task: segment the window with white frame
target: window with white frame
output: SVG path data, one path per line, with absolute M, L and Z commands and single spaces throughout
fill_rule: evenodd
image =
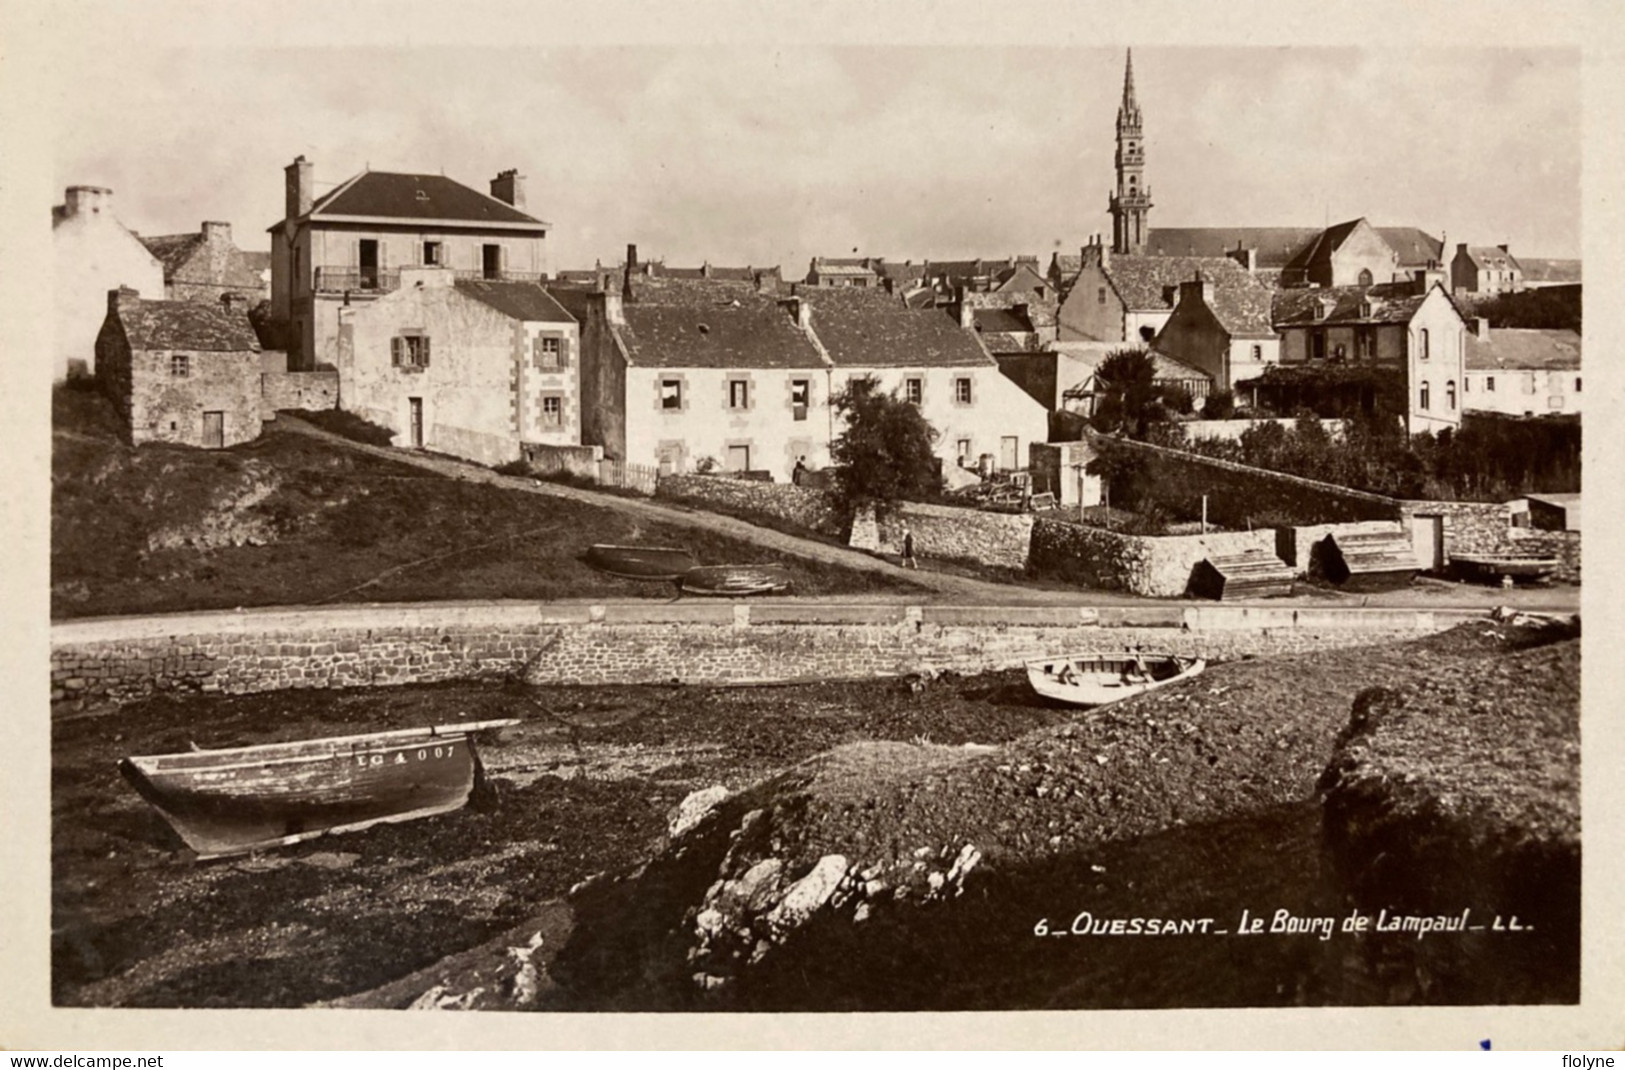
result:
M 562 426 L 562 397 L 558 395 L 544 395 L 541 399 L 541 423 L 543 427 L 556 428 Z
M 391 339 L 391 353 L 393 366 L 411 370 L 420 370 L 429 366 L 431 351 L 430 337 L 420 333 L 410 333 L 397 336 Z
M 749 408 L 749 386 L 748 381 L 741 379 L 731 379 L 728 383 L 728 408 L 735 410 L 742 410 Z
M 1430 407 L 1430 384 L 1424 381 L 1420 387 L 1419 409 L 1427 411 Z
M 810 397 L 810 380 L 804 379 L 791 380 L 791 400 L 793 420 L 802 421 L 807 420 Z
M 1457 402 L 1456 385 L 1454 380 L 1450 380 L 1446 382 L 1445 390 L 1447 406 L 1447 411 L 1454 411 L 1457 406 Z
M 911 377 L 904 380 L 904 392 L 905 400 L 916 405 L 921 403 L 923 396 L 923 380 L 917 377 Z
M 555 370 L 562 367 L 562 343 L 560 337 L 549 335 L 540 335 L 536 337 L 535 348 L 537 366 L 542 369 Z
M 190 376 L 190 359 L 188 354 L 175 353 L 171 355 L 170 370 L 173 378 L 185 378 Z
M 972 444 L 970 438 L 961 438 L 957 440 L 956 454 L 958 462 L 961 467 L 967 466 L 970 462 L 972 457 Z
M 955 399 L 957 403 L 967 405 L 972 403 L 972 380 L 968 377 L 959 377 L 954 380 Z
M 677 379 L 665 379 L 661 381 L 660 393 L 661 409 L 667 411 L 674 411 L 682 409 L 682 381 Z
M 1428 360 L 1430 355 L 1430 332 L 1428 328 L 1422 328 L 1419 332 L 1419 359 L 1424 360 Z

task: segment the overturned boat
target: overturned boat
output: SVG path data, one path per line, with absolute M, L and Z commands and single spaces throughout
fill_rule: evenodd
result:
M 465 805 L 481 772 L 472 742 L 475 734 L 520 724 L 518 719 L 503 719 L 225 749 L 204 749 L 174 754 L 129 757 L 119 762 L 119 770 L 201 858 L 214 858 L 291 844 L 323 835 L 359 830 L 381 822 L 398 822 L 457 810 Z
M 1462 579 L 1510 586 L 1514 584 L 1546 584 L 1561 565 L 1556 557 L 1533 554 L 1477 554 L 1453 553 L 1450 558 L 1450 566 Z
M 1124 652 L 1104 654 L 1090 653 L 1035 660 L 1026 663 L 1029 682 L 1038 695 L 1060 702 L 1085 707 L 1095 707 L 1118 701 L 1198 675 L 1206 667 L 1203 659 L 1177 656 L 1172 654 Z
M 698 564 L 690 552 L 683 548 L 651 546 L 595 544 L 590 546 L 585 556 L 586 563 L 595 569 L 621 578 L 654 581 L 674 581 Z

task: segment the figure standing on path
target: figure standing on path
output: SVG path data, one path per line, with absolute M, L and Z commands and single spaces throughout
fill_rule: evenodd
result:
M 792 484 L 800 486 L 808 470 L 805 464 L 805 457 L 798 457 L 792 472 Z
M 903 530 L 902 554 L 900 563 L 903 568 L 918 569 L 914 548 L 914 539 L 911 529 L 905 523 Z

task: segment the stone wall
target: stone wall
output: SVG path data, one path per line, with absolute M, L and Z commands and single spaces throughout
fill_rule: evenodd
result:
M 1557 558 L 1561 564 L 1552 576 L 1557 582 L 1580 584 L 1581 535 L 1580 531 L 1549 531 L 1519 528 L 1511 528 L 1507 533 L 1505 548 L 1514 553 L 1527 554 L 1546 554 Z
M 1091 587 L 1126 591 L 1149 597 L 1179 597 L 1186 593 L 1194 567 L 1209 555 L 1238 553 L 1255 548 L 1273 554 L 1277 549 L 1274 529 L 1181 536 L 1145 536 L 1129 535 L 1058 519 L 1039 517 L 1033 527 L 1031 561 L 1032 571 Z
M 1296 427 L 1298 419 L 1289 417 L 1257 418 L 1191 420 L 1181 424 L 1189 440 L 1212 439 L 1230 441 L 1238 441 L 1245 432 L 1254 426 L 1275 423 L 1290 431 Z M 1335 441 L 1344 436 L 1347 423 L 1344 419 L 1320 419 L 1320 424 Z
M 1319 524 L 1396 518 L 1400 515 L 1399 502 L 1381 495 L 1140 442 L 1112 438 L 1111 443 L 1136 453 L 1147 462 L 1141 484 L 1151 498 L 1181 519 L 1193 519 L 1201 515 L 1201 498 L 1206 495 L 1209 521 L 1233 528 L 1294 524 Z
M 1455 553 L 1491 553 L 1506 546 L 1511 529 L 1512 503 L 1495 503 L 1405 500 L 1397 503 L 1408 530 L 1413 517 L 1432 515 L 1442 517 L 1445 559 Z
M 839 513 L 826 493 L 786 483 L 770 483 L 711 475 L 674 475 L 660 478 L 656 491 L 657 497 L 692 505 L 773 527 L 786 527 L 838 536 L 843 528 Z
M 595 481 L 599 480 L 599 467 L 603 454 L 603 447 L 587 445 L 567 446 L 526 442 L 521 444 L 521 456 L 532 471 L 541 476 L 567 475 Z
M 901 554 L 905 523 L 914 536 L 914 550 L 917 557 L 960 562 L 1024 572 L 1028 565 L 1034 517 L 1029 514 L 1009 514 L 919 503 L 902 503 L 897 510 L 881 518 L 877 524 L 878 549 L 882 552 Z
M 392 685 L 461 679 L 520 677 L 533 684 L 666 683 L 720 684 L 873 677 L 942 670 L 973 672 L 1017 667 L 1025 660 L 1081 649 L 1108 650 L 1137 646 L 1222 660 L 1387 641 L 1437 631 L 1478 615 L 1472 612 L 1247 608 L 1221 606 L 1112 608 L 761 604 L 752 605 L 486 603 L 333 607 L 73 621 L 52 628 L 52 700 L 90 697 L 127 698 L 165 690 L 241 693 L 280 689 Z
M 261 397 L 265 418 L 271 419 L 278 410 L 309 410 L 316 411 L 336 408 L 338 403 L 338 371 L 264 371 L 261 376 Z

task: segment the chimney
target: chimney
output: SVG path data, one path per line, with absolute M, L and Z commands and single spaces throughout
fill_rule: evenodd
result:
M 701 277 L 704 279 L 708 279 L 712 278 L 712 270 L 708 260 L 702 262 L 701 273 Z
M 777 293 L 777 285 L 769 272 L 764 270 L 753 273 L 756 293 L 765 295 Z
M 499 173 L 490 183 L 491 196 L 523 211 L 526 206 L 524 183 L 526 178 L 519 174 L 516 169 L 509 169 Z
M 139 306 L 141 300 L 139 291 L 130 287 L 123 286 L 108 291 L 108 315 L 122 314 L 132 314 Z
M 285 168 L 285 215 L 290 219 L 302 217 L 310 212 L 313 202 L 313 165 L 301 154 L 289 165 Z
M 1481 339 L 1487 339 L 1489 335 L 1490 329 L 1489 318 L 1480 316 L 1473 319 L 1473 333 L 1476 338 Z
M 811 323 L 810 319 L 811 307 L 810 303 L 800 296 L 793 296 L 780 302 L 781 305 L 796 323 L 799 328 L 805 331 L 811 329 Z
M 1457 256 L 1466 254 L 1468 249 L 1467 243 L 1457 243 Z
M 958 321 L 960 328 L 968 330 L 974 329 L 974 310 L 967 299 L 968 289 L 965 285 L 960 285 L 957 290 L 958 314 Z
M 1233 260 L 1251 274 L 1257 271 L 1257 249 L 1243 249 L 1238 242 L 1238 247 L 1227 254 L 1229 258 Z
M 228 312 L 234 314 L 247 315 L 250 300 L 246 295 L 234 292 L 228 292 L 221 295 L 221 302 Z
M 1497 246 L 1497 247 L 1502 253 L 1506 254 L 1510 254 L 1509 244 L 1502 243 Z
M 603 294 L 605 319 L 610 325 L 625 326 L 626 322 L 624 312 L 624 300 L 622 295 L 606 291 Z
M 65 193 L 64 214 L 69 217 L 85 214 L 111 213 L 111 200 L 113 191 L 108 188 L 84 185 L 68 186 Z
M 622 291 L 622 301 L 627 304 L 636 302 L 633 287 L 633 280 L 637 271 L 637 248 L 635 244 L 629 243 L 626 249 L 626 253 Z
M 205 244 L 214 245 L 230 245 L 232 241 L 231 223 L 227 222 L 215 221 L 203 221 L 202 226 L 202 233 Z
M 1212 281 L 1203 277 L 1199 270 L 1194 279 L 1179 283 L 1179 304 L 1188 298 L 1198 299 L 1211 309 L 1214 299 L 1214 286 Z

